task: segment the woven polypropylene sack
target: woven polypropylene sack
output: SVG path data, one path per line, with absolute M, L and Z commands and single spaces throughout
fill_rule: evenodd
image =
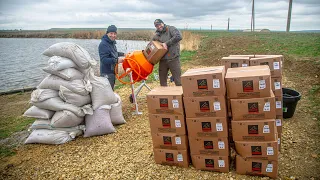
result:
M 48 99 L 55 97 L 58 97 L 59 95 L 58 91 L 57 90 L 49 89 L 38 89 L 34 90 L 31 94 L 31 101 L 34 102 L 41 102 Z
M 39 84 L 38 88 L 41 89 L 50 89 L 59 90 L 61 85 L 78 94 L 83 95 L 88 95 L 89 93 L 92 89 L 92 87 L 90 83 L 87 83 L 83 80 L 77 79 L 72 81 L 68 81 L 61 78 L 57 76 L 53 75 L 49 75 Z
M 27 117 L 43 119 L 49 119 L 53 116 L 55 112 L 50 110 L 42 109 L 35 106 L 31 106 L 23 115 L 23 116 Z
M 105 105 L 100 107 L 92 113 L 94 114 L 92 115 L 86 115 L 85 118 L 85 124 L 86 128 L 84 132 L 84 137 L 88 137 L 102 135 L 106 134 L 113 133 L 116 131 L 111 121 L 109 112 L 111 108 L 109 105 Z
M 32 132 L 27 139 L 26 138 L 25 144 L 35 143 L 46 144 L 63 144 L 68 142 L 72 140 L 77 136 L 81 135 L 82 134 L 82 130 L 76 130 L 72 132 L 69 132 L 57 130 L 39 129 L 32 131 Z
M 51 98 L 46 100 L 42 102 L 37 102 L 35 103 L 31 102 L 33 105 L 39 108 L 45 109 L 53 111 L 60 111 L 67 110 L 72 112 L 78 116 L 82 117 L 89 113 L 90 114 L 93 114 L 91 113 L 90 113 L 91 105 L 86 106 L 82 107 L 78 107 L 72 104 L 64 102 L 60 97 L 54 97 L 56 98 Z
M 126 122 L 123 116 L 122 109 L 122 103 L 121 99 L 119 95 L 115 93 L 115 95 L 117 98 L 118 102 L 113 104 L 111 104 L 110 117 L 113 125 L 117 125 L 126 123 Z
M 49 66 L 51 70 L 56 71 L 64 70 L 65 69 L 70 68 L 74 68 L 78 69 L 78 66 L 70 59 L 64 57 L 56 56 L 52 56 L 48 61 L 48 66 Z
M 90 93 L 92 102 L 93 110 L 95 110 L 103 105 L 109 105 L 117 102 L 117 99 L 107 78 L 103 77 L 98 77 L 91 74 L 90 77 L 90 82 L 92 86 L 92 92 Z
M 52 70 L 49 66 L 43 68 L 43 71 L 47 72 L 47 73 L 55 75 L 64 79 L 70 81 L 78 79 L 82 79 L 84 78 L 84 74 L 83 74 L 79 71 L 74 68 L 69 68 L 57 71 L 56 70 Z
M 84 117 L 80 117 L 69 111 L 65 110 L 63 111 L 57 111 L 53 116 L 50 123 L 51 127 L 58 128 L 71 127 L 80 125 L 84 120 Z
M 97 63 L 90 55 L 87 51 L 80 46 L 74 43 L 68 42 L 60 42 L 62 43 L 57 43 L 51 46 L 43 52 L 43 55 L 50 56 L 48 57 L 57 56 L 65 57 L 70 59 L 79 67 L 83 69 L 90 68 L 88 67 L 93 66 L 97 64 Z
M 66 102 L 72 104 L 73 104 L 79 107 L 86 105 L 91 103 L 91 96 L 89 95 L 83 96 L 79 94 L 75 93 L 63 86 L 60 86 L 59 96 Z

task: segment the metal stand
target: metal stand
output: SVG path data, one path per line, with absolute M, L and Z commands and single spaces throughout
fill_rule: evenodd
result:
M 134 89 L 133 79 L 132 76 L 132 72 L 129 73 L 129 74 L 131 85 L 132 96 L 133 102 L 135 105 L 135 112 L 134 110 L 133 114 L 138 115 L 142 115 L 142 112 L 139 112 L 138 107 L 138 105 L 136 99 L 136 95 Z

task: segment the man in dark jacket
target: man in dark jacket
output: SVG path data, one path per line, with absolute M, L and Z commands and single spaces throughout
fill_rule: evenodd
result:
M 116 62 L 117 63 L 122 63 L 124 59 L 124 57 L 119 57 L 124 55 L 125 54 L 121 52 L 117 52 L 116 43 L 115 38 L 116 40 L 117 34 L 117 27 L 114 25 L 110 25 L 107 29 L 106 34 L 103 36 L 99 45 L 100 66 L 100 76 L 103 77 L 107 77 L 111 85 L 112 89 L 114 89 L 115 79 L 115 74 L 114 70 Z
M 154 40 L 162 42 L 163 47 L 168 50 L 168 51 L 160 61 L 159 66 L 159 71 L 160 85 L 163 86 L 167 86 L 168 70 L 170 70 L 176 86 L 181 86 L 181 80 L 180 75 L 181 77 L 180 55 L 180 41 L 182 40 L 182 36 L 180 32 L 176 27 L 167 25 L 160 19 L 156 19 L 154 22 L 154 26 L 156 27 L 156 31 L 154 36 L 153 39 Z

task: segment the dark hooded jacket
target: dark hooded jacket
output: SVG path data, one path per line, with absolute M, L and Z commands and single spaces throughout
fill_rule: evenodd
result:
M 100 43 L 99 46 L 100 65 L 100 76 L 108 74 L 114 74 L 114 68 L 119 56 L 123 56 L 125 54 L 121 52 L 117 52 L 116 43 L 116 41 L 113 41 L 105 34 L 102 38 Z

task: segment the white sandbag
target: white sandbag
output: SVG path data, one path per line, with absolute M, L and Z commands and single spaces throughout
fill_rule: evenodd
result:
M 65 110 L 63 111 L 57 111 L 53 116 L 50 123 L 51 127 L 59 128 L 70 127 L 76 126 L 81 124 L 84 120 L 84 116 L 80 117 L 76 115 L 70 111 Z
M 33 131 L 26 140 L 25 143 L 26 144 L 34 143 L 49 144 L 63 144 L 72 140 L 76 137 L 82 134 L 83 131 L 81 130 L 75 130 L 71 132 L 56 130 L 39 129 Z
M 73 104 L 79 107 L 86 105 L 91 103 L 91 99 L 90 95 L 83 96 L 79 94 L 75 93 L 63 86 L 60 86 L 59 96 L 66 102 L 72 104 Z
M 104 105 L 109 105 L 117 102 L 117 99 L 107 78 L 103 77 L 98 77 L 96 76 L 91 72 L 89 76 L 91 85 L 92 85 L 92 89 L 91 94 L 90 92 L 92 102 L 93 110 L 95 110 L 101 106 Z
M 74 43 L 68 42 L 60 42 L 62 43 L 57 43 L 51 46 L 43 52 L 43 55 L 50 56 L 48 57 L 55 56 L 59 56 L 68 58 L 72 60 L 79 67 L 83 69 L 90 68 L 88 67 L 93 66 L 97 64 L 96 60 L 93 59 L 87 51 L 80 46 Z
M 23 116 L 27 117 L 36 118 L 45 119 L 49 119 L 53 116 L 55 112 L 53 111 L 48 110 L 39 108 L 35 106 L 33 106 L 29 108 L 23 115 Z
M 69 68 L 57 71 L 51 69 L 50 66 L 48 66 L 43 68 L 43 71 L 47 72 L 47 73 L 55 75 L 64 79 L 70 81 L 78 79 L 82 79 L 84 78 L 84 74 L 83 74 L 79 71 L 74 68 Z
M 33 105 L 39 108 L 55 111 L 60 111 L 67 110 L 72 112 L 78 116 L 82 117 L 86 115 L 84 114 L 93 114 L 92 109 L 90 104 L 86 105 L 82 107 L 78 107 L 72 104 L 64 102 L 60 97 L 55 97 L 46 100 L 42 102 L 31 102 Z
M 49 66 L 51 70 L 56 71 L 65 70 L 63 69 L 72 68 L 77 68 L 75 69 L 79 68 L 72 60 L 64 57 L 56 56 L 52 56 L 48 61 Z
M 118 101 L 117 103 L 111 104 L 110 117 L 113 125 L 123 124 L 126 123 L 126 122 L 123 116 L 122 109 L 122 102 L 120 96 L 118 94 L 114 93 Z
M 54 97 L 58 97 L 59 95 L 58 91 L 57 90 L 49 89 L 37 89 L 33 91 L 31 95 L 31 101 L 34 102 L 40 102 Z
M 91 84 L 88 82 L 87 84 L 84 80 L 76 79 L 78 80 L 68 81 L 63 79 L 57 76 L 53 75 L 49 75 L 39 84 L 38 88 L 41 89 L 50 89 L 59 90 L 61 85 L 78 94 L 83 95 L 88 95 L 90 91 L 91 93 L 92 88 Z
M 71 132 L 75 130 L 84 130 L 85 128 L 85 126 L 84 125 L 80 125 L 71 127 L 61 128 L 52 127 L 51 124 L 50 120 L 45 120 L 39 119 L 37 120 L 32 124 L 28 130 L 31 131 L 38 129 L 45 129 L 58 130 L 62 131 Z
M 106 134 L 113 133 L 116 131 L 111 121 L 109 112 L 111 108 L 109 105 L 105 105 L 100 107 L 92 113 L 94 114 L 92 115 L 86 115 L 85 118 L 85 125 L 86 127 L 84 133 L 84 137 L 88 137 L 102 135 Z

